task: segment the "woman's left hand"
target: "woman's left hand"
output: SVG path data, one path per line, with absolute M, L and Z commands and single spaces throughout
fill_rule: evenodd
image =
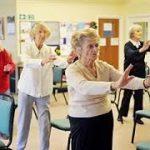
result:
M 118 81 L 112 83 L 111 87 L 113 88 L 111 89 L 115 89 L 115 90 L 119 88 L 121 88 L 129 83 L 134 77 L 135 76 L 129 76 L 129 74 L 131 70 L 133 67 L 134 66 L 130 64 L 124 72 L 122 76 L 120 77 Z
M 10 72 L 12 68 L 13 67 L 9 64 L 8 64 L 4 66 L 4 72 Z

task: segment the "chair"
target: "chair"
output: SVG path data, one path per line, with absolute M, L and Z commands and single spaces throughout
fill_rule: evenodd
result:
M 37 120 L 38 120 L 38 116 L 36 111 L 33 105 L 32 109 L 34 113 Z
M 117 91 L 115 91 L 110 94 L 114 95 L 114 97 L 111 101 L 112 104 L 115 104 L 116 108 L 118 112 L 119 115 L 119 113 L 118 102 L 116 101 L 117 97 Z
M 54 66 L 53 71 L 53 94 L 56 101 L 57 101 L 56 94 L 57 93 L 62 93 L 64 97 L 66 103 L 68 106 L 68 102 L 65 95 L 65 92 L 67 92 L 67 86 L 63 80 L 64 69 L 56 66 Z
M 4 136 L 5 140 L 8 140 L 4 143 L 0 138 L 0 150 L 10 149 L 9 146 L 11 145 L 13 136 L 13 125 L 14 117 L 16 106 L 14 100 L 14 98 L 12 96 L 4 94 L 0 94 L 0 134 L 1 134 L 3 138 Z
M 131 143 L 134 143 L 134 139 L 136 127 L 136 122 L 137 118 L 141 117 L 139 118 L 145 118 L 150 119 L 150 110 L 138 110 L 137 112 L 136 110 L 135 116 L 133 129 L 132 136 Z
M 138 145 L 137 143 L 136 150 L 150 150 L 150 142 L 140 142 Z
M 120 113 L 119 110 L 120 99 L 121 93 L 122 91 L 123 93 L 124 89 L 119 89 L 117 102 L 116 102 L 115 106 L 116 105 L 118 111 L 118 115 Z M 143 92 L 147 93 L 149 97 L 149 102 L 150 100 L 150 94 L 148 90 L 149 89 L 144 89 Z M 123 120 L 121 123 L 123 124 Z
M 124 89 L 120 89 L 118 95 L 118 99 L 116 103 L 118 107 L 120 102 L 120 97 L 121 93 Z M 146 74 L 146 76 L 150 74 L 150 69 L 148 65 L 146 64 L 145 70 Z M 143 91 L 148 94 L 149 98 L 149 102 L 150 100 L 150 93 L 148 89 L 144 89 Z M 123 123 L 123 122 L 122 121 L 122 123 Z
M 52 125 L 50 126 L 59 130 L 66 131 L 70 131 L 70 123 L 68 118 L 64 118 L 66 119 L 57 119 L 51 120 L 50 124 Z M 71 135 L 69 134 L 67 145 L 67 150 L 71 149 L 70 148 L 70 145 Z M 38 117 L 35 109 L 33 109 L 34 112 L 37 120 L 38 120 Z
M 67 118 L 63 119 L 56 119 L 51 121 L 51 127 L 55 128 L 59 130 L 66 131 L 70 131 L 70 126 L 69 119 Z M 70 146 L 71 134 L 69 134 L 67 145 L 67 150 L 71 149 L 70 148 Z
M 149 102 L 150 100 L 150 93 L 148 89 L 144 89 L 144 92 L 148 94 L 149 98 Z
M 147 64 L 146 62 L 145 73 L 146 71 L 146 76 L 150 74 L 150 68 Z M 149 102 L 150 100 L 150 91 L 149 93 L 148 89 L 143 90 L 148 94 L 149 98 Z

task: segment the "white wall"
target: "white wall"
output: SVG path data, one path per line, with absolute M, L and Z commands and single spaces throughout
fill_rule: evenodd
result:
M 79 22 L 83 21 L 87 22 L 94 21 L 98 21 L 98 18 L 103 17 L 120 17 L 122 13 L 121 4 L 112 3 L 109 5 L 110 3 L 105 3 L 105 1 L 102 2 L 104 3 L 95 2 L 97 3 L 91 2 L 83 3 L 83 1 L 73 1 L 69 2 L 65 0 L 63 0 L 63 2 L 53 2 L 45 0 L 46 1 L 24 0 L 21 0 L 17 1 L 17 15 L 22 14 L 32 14 L 35 16 L 35 20 L 50 21 L 70 22 Z M 122 59 L 119 59 L 120 68 L 122 68 L 122 62 L 121 64 Z M 121 55 L 122 55 L 122 49 L 121 51 L 120 49 L 121 53 L 118 54 Z M 121 22 L 123 19 L 122 17 Z M 123 36 L 122 33 L 121 36 Z M 120 37 L 121 39 L 123 38 L 121 37 Z M 123 48 L 121 47 L 120 47 L 121 49 Z
M 14 35 L 8 35 L 7 32 L 7 16 L 16 16 L 16 4 L 15 0 L 4 0 L 6 1 L 0 0 L 0 17 L 4 17 L 4 21 L 5 29 L 4 27 L 5 35 L 5 39 L 3 40 L 2 41 L 3 46 L 11 52 L 15 60 L 17 56 L 16 51 L 17 50 L 16 43 L 16 34 Z
M 17 3 L 17 13 L 34 14 L 37 21 L 38 20 L 43 20 L 62 21 L 85 21 L 94 20 L 101 16 L 102 15 L 119 15 L 120 13 L 118 12 L 119 6 L 115 5 L 111 5 L 90 3 L 78 3 L 74 2 L 70 3 L 51 3 L 46 1 L 38 2 L 33 1 L 35 0 L 31 0 L 27 3 L 26 1 L 22 1 Z
M 100 16 L 105 17 L 103 16 L 110 17 L 121 17 L 121 37 L 119 55 L 119 64 L 122 71 L 123 55 L 123 46 L 127 39 L 126 38 L 126 21 L 127 17 L 131 15 L 143 14 L 150 14 L 150 10 L 149 8 L 150 4 L 150 0 L 122 0 L 124 1 L 118 0 L 112 0 L 114 1 L 108 0 L 78 0 L 74 1 L 68 0 L 16 0 L 18 1 L 12 0 L 0 0 L 0 15 L 6 16 L 12 14 L 10 15 L 15 15 L 15 14 L 17 10 L 17 27 L 18 27 L 19 19 L 19 14 L 32 14 L 35 16 L 35 20 L 51 21 L 70 22 L 91 21 L 97 21 Z M 16 50 L 16 47 L 15 37 L 7 37 L 5 41 L 4 40 L 4 45 L 17 54 L 19 50 Z M 17 44 L 18 46 L 19 44 L 18 37 L 18 33 L 19 29 L 17 28 Z M 17 49 L 19 49 L 19 47 L 17 46 Z M 7 3 L 4 2 L 7 1 Z

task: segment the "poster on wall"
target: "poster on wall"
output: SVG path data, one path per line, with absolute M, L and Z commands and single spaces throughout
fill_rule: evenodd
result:
M 0 40 L 4 40 L 4 18 L 2 17 L 0 17 Z
M 45 21 L 45 23 L 48 27 L 51 33 L 51 36 L 46 40 L 46 44 L 49 45 L 53 46 L 61 44 L 60 43 L 60 23 L 56 21 Z
M 7 34 L 10 35 L 14 35 L 15 33 L 15 16 L 8 16 L 7 19 Z
M 61 22 L 60 25 L 60 44 L 62 51 L 62 55 L 68 55 L 71 51 L 72 49 L 71 44 L 71 40 L 72 34 L 76 31 L 78 31 L 84 29 L 91 27 L 90 26 L 89 22 Z

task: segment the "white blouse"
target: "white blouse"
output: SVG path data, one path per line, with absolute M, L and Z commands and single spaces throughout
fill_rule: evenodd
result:
M 52 52 L 49 47 L 44 44 L 42 48 L 40 50 L 36 47 L 35 42 L 33 42 L 28 45 L 27 46 L 23 53 L 22 57 L 21 57 L 24 66 L 18 83 L 18 87 L 19 91 L 24 92 L 24 93 L 34 97 L 43 97 L 48 95 L 52 93 L 53 85 L 53 73 L 52 69 L 53 65 L 53 61 L 48 63 L 43 66 L 41 64 L 42 59 L 47 57 L 48 55 L 52 53 Z
M 86 67 L 85 67 L 78 61 L 70 65 L 66 70 L 66 77 L 68 86 L 69 98 L 69 115 L 73 117 L 92 117 L 100 115 L 107 113 L 111 110 L 111 103 L 109 99 L 108 101 L 107 94 L 111 92 L 112 92 L 110 88 L 111 82 L 113 81 L 117 81 L 121 75 L 121 73 L 112 66 L 102 61 L 95 61 L 97 72 L 97 77 L 95 77 L 90 73 Z M 134 89 L 144 89 L 143 83 L 143 79 L 137 78 L 136 77 L 129 83 L 123 88 Z

